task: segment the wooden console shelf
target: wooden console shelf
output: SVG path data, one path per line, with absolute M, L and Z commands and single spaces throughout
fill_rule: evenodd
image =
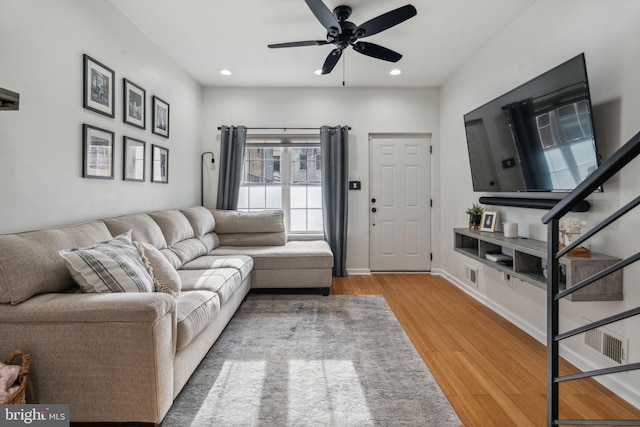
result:
M 515 238 L 505 238 L 502 233 L 483 232 L 478 230 L 457 227 L 454 231 L 454 250 L 484 264 L 538 287 L 546 290 L 547 286 L 543 271 L 546 264 L 547 249 L 546 242 L 521 237 Z M 621 259 L 592 252 L 590 257 L 586 258 L 570 257 L 565 256 L 560 259 L 561 269 L 561 290 L 573 285 L 619 261 Z M 614 301 L 623 300 L 622 271 L 619 270 L 567 296 L 568 301 Z M 502 252 L 513 257 L 513 265 L 503 265 L 486 258 L 487 253 Z

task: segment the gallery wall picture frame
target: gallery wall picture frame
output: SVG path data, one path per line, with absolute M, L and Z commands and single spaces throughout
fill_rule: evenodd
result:
M 87 124 L 83 124 L 83 161 L 82 176 L 85 178 L 110 179 L 114 179 L 114 132 L 110 131 Z
M 496 227 L 498 213 L 494 211 L 484 211 L 481 220 L 480 231 L 494 232 Z
M 92 58 L 88 54 L 83 54 L 83 107 L 85 108 L 112 118 L 115 117 L 115 72 L 107 66 Z
M 153 113 L 152 124 L 152 131 L 153 133 L 164 137 L 169 139 L 170 113 L 170 105 L 166 102 L 156 96 L 152 96 L 152 109 Z
M 130 181 L 145 182 L 145 151 L 146 145 L 145 141 L 125 136 L 123 138 L 123 179 L 126 181 Z
M 146 91 L 140 86 L 123 77 L 123 119 L 124 123 L 137 127 L 141 129 L 146 129 Z
M 169 163 L 169 149 L 160 146 L 152 143 L 151 170 L 151 182 L 158 183 L 168 183 Z

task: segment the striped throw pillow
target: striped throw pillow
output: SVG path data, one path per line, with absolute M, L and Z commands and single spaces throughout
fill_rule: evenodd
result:
M 99 243 L 90 247 L 78 248 L 58 251 L 65 263 L 75 282 L 87 293 L 126 292 L 152 292 L 154 288 L 153 280 L 142 262 L 141 256 L 132 242 L 131 230 L 108 241 Z

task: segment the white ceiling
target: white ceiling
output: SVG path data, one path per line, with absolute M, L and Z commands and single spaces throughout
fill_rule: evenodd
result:
M 343 74 L 348 87 L 438 87 L 458 68 L 520 16 L 535 0 L 324 0 L 329 9 L 344 4 L 353 7 L 353 12 L 349 20 L 358 25 L 381 14 L 411 2 L 419 12 L 416 17 L 363 40 L 382 45 L 403 54 L 403 58 L 395 64 L 358 54 L 350 48 L 345 51 L 344 58 L 329 75 L 317 76 L 313 71 L 320 68 L 334 45 L 276 49 L 268 49 L 266 44 L 310 40 L 326 39 L 326 30 L 316 19 L 304 0 L 239 0 L 222 2 L 213 0 L 109 0 L 120 11 L 200 84 L 206 86 L 281 87 L 321 87 L 342 86 Z M 389 70 L 399 67 L 403 72 L 400 76 L 390 77 Z M 225 77 L 218 72 L 222 69 L 231 69 L 234 75 Z

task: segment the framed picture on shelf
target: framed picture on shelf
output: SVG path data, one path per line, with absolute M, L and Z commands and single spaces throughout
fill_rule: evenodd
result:
M 116 115 L 114 113 L 115 87 L 115 72 L 86 54 L 83 54 L 83 107 L 112 118 Z
M 146 90 L 125 78 L 123 79 L 124 95 L 123 99 L 124 113 L 124 123 L 143 129 L 146 129 Z
M 151 178 L 151 182 L 160 183 L 168 183 L 169 150 L 166 148 L 153 144 L 152 143 Z
M 114 132 L 92 126 L 83 123 L 83 177 L 87 178 L 110 179 L 114 179 Z
M 170 105 L 166 102 L 159 98 L 153 95 L 152 100 L 153 120 L 152 127 L 152 132 L 169 139 L 170 111 Z
M 484 211 L 482 215 L 480 227 L 480 231 L 485 231 L 494 232 L 496 227 L 497 219 L 497 212 L 493 211 Z
M 127 181 L 139 181 L 141 182 L 145 180 L 145 142 L 140 140 L 124 136 L 123 139 L 123 153 L 124 151 L 123 160 L 123 179 Z

